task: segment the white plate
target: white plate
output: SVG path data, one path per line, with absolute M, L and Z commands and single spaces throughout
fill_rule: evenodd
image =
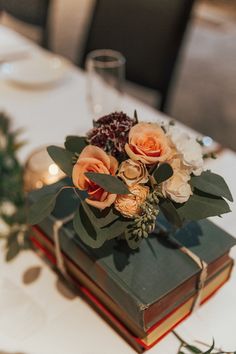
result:
M 38 86 L 49 85 L 56 82 L 64 77 L 68 68 L 67 61 L 63 59 L 56 56 L 39 56 L 34 56 L 24 59 L 10 63 L 6 63 L 2 66 L 2 70 L 6 79 L 21 85 L 28 86 Z

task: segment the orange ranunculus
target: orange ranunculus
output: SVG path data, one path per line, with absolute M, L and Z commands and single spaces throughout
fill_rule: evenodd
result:
M 86 190 L 91 198 L 86 198 L 86 202 L 92 206 L 100 209 L 104 209 L 112 205 L 116 198 L 116 194 L 112 194 L 106 191 L 102 188 L 90 180 L 85 175 L 86 172 L 94 172 L 115 175 L 116 171 L 118 167 L 118 163 L 116 159 L 112 156 L 108 155 L 100 148 L 92 145 L 89 145 L 84 148 L 79 157 L 76 163 L 73 168 L 72 177 L 74 185 L 78 188 L 82 190 Z
M 116 209 L 117 210 L 124 216 L 128 218 L 132 218 L 136 215 L 139 215 L 141 211 L 141 206 L 145 201 L 148 195 L 149 191 L 149 187 L 138 184 L 129 187 L 130 194 L 122 195 L 118 195 L 115 201 L 114 205 Z
M 132 127 L 129 133 L 129 141 L 125 147 L 126 152 L 132 160 L 140 161 L 145 164 L 154 164 L 158 162 L 162 162 L 167 160 L 171 156 L 172 150 L 169 141 L 161 127 L 155 123 L 139 123 Z

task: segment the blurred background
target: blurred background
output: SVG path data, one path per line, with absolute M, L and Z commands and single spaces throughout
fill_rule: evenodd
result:
M 171 78 L 171 83 L 168 87 L 168 102 L 163 109 L 167 114 L 203 133 L 211 136 L 225 146 L 236 150 L 236 141 L 235 137 L 236 129 L 236 0 L 195 0 L 185 35 L 181 40 L 182 44 L 175 71 Z M 83 59 L 92 24 L 94 24 L 95 0 L 55 0 L 49 2 L 47 17 L 47 40 L 44 44 L 51 50 L 70 59 L 77 65 L 83 66 Z M 9 10 L 1 16 L 0 23 L 12 28 L 37 42 L 41 41 L 41 31 L 39 27 L 25 22 Z M 141 87 L 135 83 L 127 83 L 125 90 L 129 93 L 151 105 L 157 108 L 156 90 L 151 86 Z M 128 17 L 132 25 L 136 20 L 130 13 L 124 12 L 123 17 Z M 17 1 L 9 0 L 5 3 L 12 4 L 16 7 L 25 0 Z M 160 34 L 153 28 L 150 41 Z M 143 71 L 148 70 L 147 65 L 143 65 Z M 154 1 L 145 1 L 151 5 Z M 137 22 L 145 20 L 137 18 Z M 159 1 L 168 4 L 168 1 Z M 108 19 L 111 13 L 107 12 Z

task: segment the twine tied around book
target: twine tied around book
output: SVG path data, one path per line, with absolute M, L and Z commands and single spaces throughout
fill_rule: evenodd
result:
M 184 246 L 177 240 L 169 237 L 167 237 L 168 242 L 172 243 L 175 246 L 182 252 L 192 259 L 198 266 L 201 270 L 198 280 L 197 285 L 197 293 L 194 299 L 192 306 L 192 312 L 196 311 L 199 306 L 201 302 L 202 297 L 202 293 L 204 288 L 208 273 L 208 264 L 199 257 L 193 252 L 189 249 Z M 62 227 L 69 222 L 73 220 L 74 214 L 73 213 L 62 219 L 56 220 L 53 226 L 53 236 L 55 248 L 56 262 L 58 268 L 63 277 L 71 283 L 70 277 L 66 269 L 60 245 L 60 237 L 59 232 Z M 168 235 L 168 232 L 164 231 L 162 234 Z M 157 232 L 154 233 L 158 234 Z
M 193 302 L 191 311 L 193 312 L 197 310 L 201 303 L 202 295 L 203 290 L 204 288 L 208 273 L 208 264 L 189 249 L 184 246 L 178 241 L 177 240 L 172 238 L 168 238 L 168 242 L 169 240 L 173 245 L 177 246 L 179 250 L 191 258 L 198 266 L 201 270 L 198 280 L 197 285 L 197 293 L 195 297 Z
M 56 261 L 57 266 L 64 278 L 68 280 L 68 274 L 65 267 L 63 256 L 61 251 L 60 242 L 60 237 L 59 232 L 62 227 L 67 223 L 73 220 L 74 214 L 75 213 L 73 213 L 64 218 L 56 220 L 53 226 L 53 236 L 55 249 Z

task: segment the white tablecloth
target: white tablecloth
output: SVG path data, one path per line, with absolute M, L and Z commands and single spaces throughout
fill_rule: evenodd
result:
M 133 349 L 80 298 L 67 299 L 60 294 L 56 287 L 57 277 L 33 252 L 29 251 L 22 254 L 8 264 L 4 263 L 3 252 L 0 253 L 0 351 L 17 352 L 28 354 L 109 354 L 134 353 Z M 40 89 L 24 89 L 6 82 L 0 73 L 0 108 L 12 116 L 15 127 L 25 127 L 24 134 L 29 143 L 22 149 L 20 156 L 22 162 L 31 151 L 41 145 L 56 143 L 61 144 L 67 134 L 85 133 L 91 126 L 92 120 L 86 101 L 86 78 L 84 73 L 69 63 L 68 76 L 55 87 Z M 211 343 L 213 335 L 218 346 L 222 346 L 228 350 L 236 350 L 236 315 L 235 286 L 236 274 L 234 270 L 231 280 L 206 304 L 177 328 L 179 334 L 189 340 L 199 339 Z M 236 173 L 236 154 L 226 149 L 218 159 L 206 162 L 211 169 L 222 174 L 230 185 L 233 195 L 236 195 L 235 177 Z M 129 114 L 133 114 L 135 108 L 140 116 L 143 120 L 157 120 L 167 119 L 162 114 L 143 104 L 129 97 L 123 96 L 122 108 Z M 29 46 L 32 52 L 44 53 L 39 48 L 8 29 L 0 26 L 0 56 L 4 47 L 11 45 L 16 48 Z M 170 334 L 148 352 L 152 354 L 176 354 L 178 347 L 178 342 L 172 334 Z M 236 206 L 232 203 L 232 213 L 212 220 L 233 235 L 236 228 Z M 32 266 L 40 266 L 42 270 L 37 281 L 29 285 L 24 284 L 22 280 L 24 272 Z M 232 256 L 236 259 L 236 250 L 232 249 Z

